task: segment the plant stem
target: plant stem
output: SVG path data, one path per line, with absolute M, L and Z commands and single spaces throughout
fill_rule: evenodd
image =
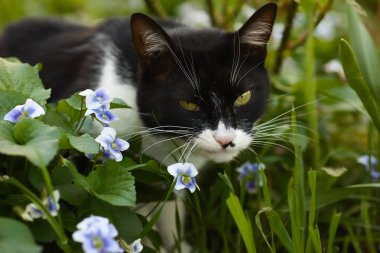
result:
M 60 225 L 54 218 L 46 208 L 38 197 L 20 182 L 16 179 L 12 178 L 6 181 L 4 181 L 15 186 L 21 190 L 26 196 L 29 200 L 33 202 L 44 214 L 48 222 L 56 233 L 60 241 L 63 248 L 64 252 L 68 253 L 72 251 L 71 250 L 68 244 L 68 239 L 64 232 L 63 228 Z
M 159 0 L 145 0 L 146 5 L 151 12 L 156 15 L 162 18 L 168 18 L 169 16 L 166 11 L 162 5 Z
M 288 11 L 284 30 L 281 42 L 276 57 L 274 69 L 274 73 L 277 74 L 280 72 L 281 67 L 283 60 L 284 53 L 288 43 L 293 25 L 294 18 L 299 4 L 295 1 L 291 1 L 290 5 L 291 6 L 287 7 Z
M 327 4 L 322 8 L 317 17 L 313 27 L 312 31 L 307 31 L 303 33 L 294 41 L 287 44 L 286 50 L 291 50 L 291 51 L 304 44 L 311 33 L 319 24 L 323 19 L 327 13 L 331 8 L 333 3 L 333 0 L 329 0 Z
M 218 26 L 218 24 L 215 6 L 213 0 L 205 0 L 206 5 L 208 10 L 212 25 L 213 26 Z

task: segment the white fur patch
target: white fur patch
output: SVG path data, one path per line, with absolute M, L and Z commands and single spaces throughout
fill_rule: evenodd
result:
M 109 96 L 113 98 L 120 98 L 130 106 L 134 109 L 112 109 L 112 112 L 116 114 L 120 119 L 111 123 L 111 127 L 115 128 L 119 136 L 123 136 L 130 133 L 136 132 L 141 130 L 142 123 L 138 115 L 136 101 L 136 89 L 133 85 L 131 80 L 123 80 L 117 73 L 116 60 L 112 51 L 112 47 L 106 47 L 104 54 L 104 59 L 101 68 L 101 74 L 98 83 L 98 88 L 104 88 Z
M 225 162 L 231 160 L 239 154 L 239 152 L 248 148 L 253 138 L 247 133 L 239 129 L 227 128 L 223 122 L 219 122 L 218 126 L 216 130 L 206 129 L 204 130 L 196 137 L 195 142 L 198 143 L 199 147 L 205 151 L 205 155 L 209 158 L 217 162 Z M 219 135 L 233 135 L 234 137 L 232 141 L 235 146 L 228 146 L 227 148 L 223 148 L 220 144 L 215 137 Z

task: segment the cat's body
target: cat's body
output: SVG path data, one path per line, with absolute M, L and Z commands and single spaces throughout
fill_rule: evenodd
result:
M 121 119 L 113 126 L 124 133 L 141 131 L 141 127 L 155 130 L 151 133 L 170 132 L 172 139 L 183 139 L 181 161 L 187 161 L 194 149 L 198 149 L 204 157 L 221 163 L 233 159 L 239 152 L 248 148 L 253 138 L 252 125 L 263 114 L 269 94 L 269 81 L 264 65 L 266 54 L 266 45 L 270 37 L 276 13 L 276 4 L 267 4 L 261 8 L 236 32 L 230 33 L 215 29 L 191 29 L 172 22 L 156 22 L 142 14 L 134 14 L 131 19 L 111 19 L 95 27 L 90 27 L 68 24 L 55 20 L 32 20 L 15 23 L 7 28 L 0 40 L 0 57 L 16 57 L 31 64 L 43 63 L 41 77 L 45 85 L 52 88 L 52 100 L 67 97 L 77 91 L 103 87 L 111 97 L 120 97 L 136 110 L 121 110 L 117 113 Z M 171 152 L 170 148 L 163 152 L 162 160 Z

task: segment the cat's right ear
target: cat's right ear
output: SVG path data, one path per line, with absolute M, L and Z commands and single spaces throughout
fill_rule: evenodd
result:
M 240 38 L 240 43 L 247 44 L 251 46 L 261 47 L 265 46 L 268 42 L 271 35 L 274 22 L 276 17 L 277 11 L 277 5 L 274 3 L 268 3 L 257 10 L 242 27 L 238 30 L 238 34 Z
M 164 52 L 169 51 L 172 46 L 172 43 L 170 38 L 167 34 L 154 20 L 147 16 L 140 13 L 136 13 L 131 16 L 131 29 L 133 41 L 134 46 L 143 62 L 149 62 L 149 59 L 158 55 Z

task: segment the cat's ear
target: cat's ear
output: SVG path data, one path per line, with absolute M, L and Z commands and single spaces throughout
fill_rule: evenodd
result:
M 171 48 L 172 44 L 171 40 L 165 31 L 153 20 L 147 16 L 140 13 L 136 13 L 131 16 L 131 28 L 133 43 L 140 57 L 145 60 L 150 57 L 155 56 L 163 52 L 167 51 Z
M 265 46 L 268 42 L 270 38 L 277 11 L 277 5 L 274 3 L 268 3 L 257 10 L 241 28 L 237 32 L 239 36 L 240 43 L 247 44 L 254 46 Z

